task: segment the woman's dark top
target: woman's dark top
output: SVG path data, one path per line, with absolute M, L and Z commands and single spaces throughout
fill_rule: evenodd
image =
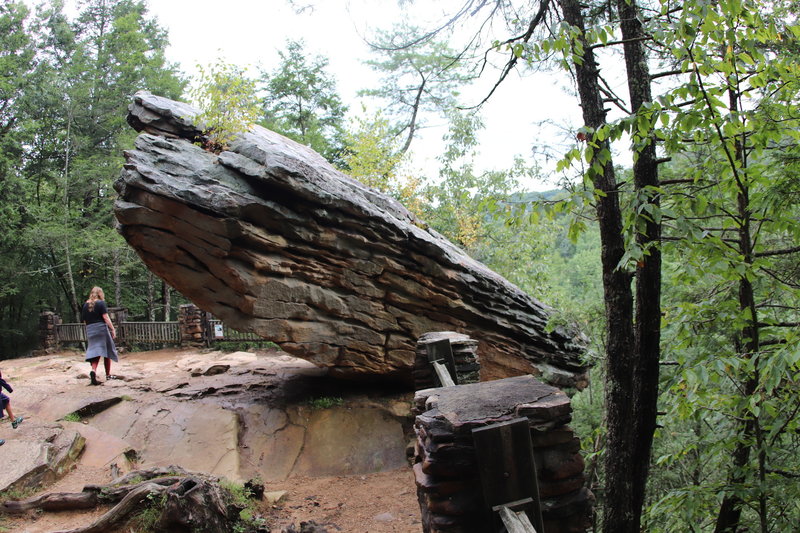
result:
M 105 302 L 102 300 L 95 301 L 93 310 L 88 310 L 88 303 L 84 303 L 82 310 L 81 317 L 82 321 L 88 325 L 89 324 L 104 322 L 103 315 L 107 313 L 107 308 Z

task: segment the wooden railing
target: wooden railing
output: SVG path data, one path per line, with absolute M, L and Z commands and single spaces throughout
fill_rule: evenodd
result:
M 180 322 L 123 322 L 118 325 L 117 332 L 117 343 L 130 345 L 139 344 L 173 344 L 177 345 L 181 343 Z M 223 324 L 220 320 L 212 319 L 207 321 L 205 337 L 209 343 L 220 342 L 269 342 L 255 333 L 240 332 Z M 85 326 L 79 323 L 68 323 L 55 326 L 57 341 L 61 343 L 86 343 Z
M 67 343 L 86 342 L 85 327 L 83 324 L 61 324 L 55 327 L 57 341 L 60 343 Z
M 181 340 L 179 322 L 122 322 L 120 326 L 118 334 L 120 341 L 124 343 L 135 344 L 179 344 Z

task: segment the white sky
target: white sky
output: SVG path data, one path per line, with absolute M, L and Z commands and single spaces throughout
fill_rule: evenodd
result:
M 460 6 L 464 0 L 416 0 L 398 8 L 398 0 L 297 0 L 299 4 L 314 3 L 314 9 L 299 14 L 284 0 L 147 0 L 151 14 L 169 34 L 168 60 L 178 63 L 185 74 L 194 75 L 198 64 L 207 66 L 219 58 L 242 67 L 251 67 L 255 76 L 258 66 L 270 71 L 279 64 L 278 50 L 284 49 L 287 39 L 304 39 L 308 53 L 321 55 L 329 59 L 329 73 L 335 77 L 339 94 L 354 114 L 361 109 L 362 99 L 357 96 L 357 90 L 378 86 L 379 76 L 362 62 L 374 57 L 364 39 L 377 29 L 387 29 L 414 8 L 413 21 L 416 26 L 430 27 L 454 12 L 453 6 Z M 486 128 L 480 135 L 480 152 L 477 160 L 478 170 L 506 169 L 511 166 L 516 155 L 521 155 L 533 163 L 532 146 L 566 145 L 574 140 L 574 130 L 580 126 L 580 111 L 574 98 L 565 93 L 566 79 L 542 74 L 522 77 L 512 72 L 484 107 L 482 115 Z M 420 131 L 412 146 L 413 166 L 428 177 L 435 177 L 439 165 L 435 158 L 443 149 L 442 135 L 446 132 L 442 120 L 428 120 L 430 127 Z M 471 98 L 465 104 L 474 104 L 481 100 L 495 80 L 489 72 L 476 88 L 462 90 L 462 94 Z M 523 187 L 532 190 L 545 190 L 555 186 L 553 180 L 524 182 Z M 535 162 L 547 173 L 554 169 L 555 163 L 537 155 Z M 70 13 L 78 0 L 66 0 Z M 559 127 L 541 125 L 542 121 L 554 121 Z M 31 5 L 39 0 L 25 0 Z
M 180 63 L 185 73 L 193 73 L 197 64 L 208 65 L 220 57 L 239 66 L 262 67 L 269 71 L 276 67 L 279 59 L 278 50 L 284 49 L 287 39 L 303 38 L 308 52 L 329 58 L 329 71 L 336 79 L 339 94 L 354 112 L 362 108 L 357 91 L 380 83 L 377 75 L 362 62 L 373 57 L 363 39 L 377 28 L 388 28 L 403 15 L 395 0 L 316 0 L 314 9 L 299 14 L 284 0 L 148 0 L 151 13 L 169 33 L 170 46 L 167 53 L 170 60 Z M 535 79 L 512 74 L 494 95 L 483 112 L 486 128 L 480 137 L 481 149 L 478 164 L 484 170 L 510 167 L 515 155 L 529 156 L 532 145 L 544 145 L 562 141 L 570 136 L 559 131 L 534 126 L 538 122 L 549 119 L 565 122 L 570 118 L 575 123 L 580 112 L 573 98 L 566 96 L 555 79 L 540 75 Z M 441 136 L 446 131 L 442 127 L 423 130 L 423 137 L 412 144 L 415 165 L 430 176 L 438 166 L 434 158 L 442 148 Z M 438 21 L 449 5 L 460 4 L 458 0 L 424 0 L 415 3 L 414 21 L 418 26 Z M 526 188 L 551 189 L 552 183 L 525 183 Z M 554 164 L 537 159 L 542 168 L 552 168 Z M 476 102 L 484 93 L 484 89 L 474 91 Z

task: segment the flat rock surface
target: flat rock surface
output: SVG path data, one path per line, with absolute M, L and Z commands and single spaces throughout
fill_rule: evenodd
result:
M 376 523 L 368 531 L 420 531 L 420 525 L 413 478 L 406 459 L 411 393 L 349 385 L 327 378 L 321 370 L 307 362 L 276 351 L 227 353 L 175 349 L 123 354 L 112 370 L 119 379 L 106 381 L 100 371 L 101 386 L 91 386 L 82 353 L 72 352 L 2 362 L 3 376 L 15 387 L 11 396 L 14 413 L 26 418 L 16 431 L 5 418 L 0 424 L 0 437 L 8 441 L 0 449 L 0 481 L 19 479 L 37 470 L 52 443 L 77 437 L 86 444 L 73 469 L 62 478 L 50 480 L 45 492 L 80 491 L 85 483 L 109 483 L 113 470 L 175 465 L 241 482 L 257 476 L 264 480 L 268 490 L 288 492 L 277 506 L 264 504 L 278 528 L 304 519 L 336 525 L 341 531 L 362 531 L 360 523 Z M 92 513 L 66 512 L 2 518 L 0 524 L 16 532 L 39 533 L 89 524 Z M 212 367 L 228 368 L 220 374 L 195 372 Z
M 466 424 L 483 424 L 487 420 L 502 420 L 519 416 L 519 411 L 536 402 L 544 402 L 548 405 L 560 406 L 566 413 L 570 412 L 570 402 L 566 394 L 554 387 L 542 383 L 531 376 L 519 376 L 501 380 L 469 384 L 457 387 L 448 387 L 422 390 L 416 392 L 415 399 L 418 406 L 425 402 L 428 409 L 435 409 L 454 426 Z

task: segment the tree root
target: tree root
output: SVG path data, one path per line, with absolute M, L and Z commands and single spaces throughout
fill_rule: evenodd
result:
M 153 494 L 160 494 L 166 492 L 169 488 L 152 482 L 145 482 L 138 485 L 133 489 L 116 505 L 110 510 L 90 525 L 84 527 L 68 530 L 57 531 L 53 533 L 102 533 L 110 530 L 114 526 L 119 524 L 126 520 L 130 515 L 139 510 L 141 505 L 147 498 Z
M 0 512 L 19 513 L 34 509 L 46 511 L 58 511 L 91 509 L 101 505 L 117 503 L 109 511 L 88 526 L 55 533 L 102 533 L 126 521 L 142 509 L 142 504 L 149 500 L 154 502 L 156 495 L 163 505 L 156 527 L 160 530 L 167 531 L 200 525 L 210 532 L 224 532 L 230 529 L 230 520 L 238 518 L 238 510 L 228 505 L 217 478 L 188 472 L 178 467 L 169 467 L 134 471 L 105 485 L 86 485 L 81 493 L 53 493 L 19 501 L 5 501 L 0 508 Z

